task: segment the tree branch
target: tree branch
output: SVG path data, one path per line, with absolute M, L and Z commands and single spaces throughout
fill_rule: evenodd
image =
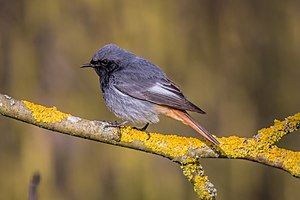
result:
M 288 117 L 283 121 L 276 120 L 273 126 L 259 130 L 256 136 L 249 138 L 241 138 L 236 136 L 232 136 L 227 138 L 219 138 L 220 146 L 218 147 L 196 138 L 188 138 L 175 135 L 164 135 L 156 133 L 150 133 L 150 140 L 145 132 L 138 131 L 128 126 L 121 128 L 121 137 L 118 136 L 118 131 L 114 128 L 105 128 L 110 122 L 102 121 L 91 121 L 60 112 L 55 107 L 49 108 L 26 101 L 19 101 L 8 96 L 0 94 L 0 113 L 5 116 L 57 132 L 96 141 L 134 149 L 162 156 L 167 158 L 181 165 L 184 174 L 193 185 L 200 199 L 215 199 L 216 195 L 216 190 L 205 175 L 200 163 L 200 158 L 234 158 L 250 160 L 281 169 L 286 171 L 296 177 L 300 179 L 300 152 L 296 152 L 277 147 L 274 144 L 287 134 L 292 132 L 300 128 L 300 113 Z
M 39 172 L 35 172 L 32 177 L 29 188 L 29 195 L 28 200 L 38 200 L 37 188 L 38 188 L 41 178 L 40 174 Z

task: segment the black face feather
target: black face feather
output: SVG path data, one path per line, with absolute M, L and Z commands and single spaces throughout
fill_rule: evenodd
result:
M 105 92 L 105 88 L 107 88 L 109 84 L 109 80 L 113 78 L 112 74 L 119 69 L 119 65 L 117 65 L 115 61 L 110 60 L 106 59 L 96 60 L 98 61 L 91 60 L 90 64 L 94 66 L 93 68 L 94 68 L 100 79 L 101 88 L 103 93 Z
M 115 61 L 104 59 L 100 59 L 102 60 L 91 60 L 90 63 L 93 67 L 97 73 L 100 77 L 101 78 L 108 75 L 117 70 L 119 66 L 117 65 Z

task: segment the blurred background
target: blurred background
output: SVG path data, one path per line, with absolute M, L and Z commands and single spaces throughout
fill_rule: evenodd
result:
M 235 1 L 157 0 L 153 1 L 127 0 L 74 0 L 70 1 L 48 0 L 1 0 L 0 5 L 0 92 L 10 95 L 15 98 L 31 101 L 47 106 L 56 106 L 61 111 L 92 120 L 116 120 L 113 114 L 107 110 L 102 99 L 97 76 L 92 70 L 80 69 L 80 65 L 89 61 L 95 52 L 105 44 L 114 43 L 159 65 L 173 81 L 177 83 L 189 99 L 209 114 L 205 115 L 193 115 L 197 121 L 217 136 L 237 135 L 243 137 L 251 137 L 258 129 L 272 125 L 274 119 L 282 119 L 299 111 L 300 107 L 299 77 L 300 65 L 300 1 Z M 41 175 L 39 195 L 42 200 L 121 199 L 139 200 L 172 199 L 197 199 L 192 186 L 182 174 L 180 167 L 166 159 L 141 152 L 76 138 L 55 133 L 0 116 L 0 199 L 26 199 L 30 180 L 34 172 L 39 171 Z M 246 200 L 275 199 L 300 199 L 300 181 L 286 172 L 248 161 L 222 159 L 204 159 L 203 163 L 206 173 L 217 189 L 219 199 L 242 199 Z M 176 121 L 163 118 L 160 123 L 150 126 L 149 130 L 169 134 L 179 134 L 189 137 L 200 137 L 196 132 Z M 299 151 L 300 131 L 281 139 L 279 146 L 289 149 Z

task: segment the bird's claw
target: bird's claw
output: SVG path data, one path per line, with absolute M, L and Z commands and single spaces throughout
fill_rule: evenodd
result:
M 110 124 L 104 126 L 104 128 L 110 128 L 112 127 L 117 129 L 117 133 L 118 137 L 116 140 L 118 143 L 121 139 L 121 135 L 122 137 L 121 130 L 120 128 L 128 123 L 128 121 L 123 121 L 125 122 L 117 123 L 116 121 L 114 122 L 109 122 Z
M 141 128 L 133 127 L 133 129 L 145 132 L 146 133 L 148 137 L 147 140 L 151 139 L 150 138 L 150 134 L 148 130 L 147 132 L 147 127 L 149 126 L 149 122 L 148 124 L 147 122 L 145 126 Z

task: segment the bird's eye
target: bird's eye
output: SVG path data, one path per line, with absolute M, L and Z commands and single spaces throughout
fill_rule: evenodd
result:
M 106 66 L 108 64 L 108 60 L 106 59 L 102 59 L 104 60 L 100 60 L 100 64 L 103 66 Z

